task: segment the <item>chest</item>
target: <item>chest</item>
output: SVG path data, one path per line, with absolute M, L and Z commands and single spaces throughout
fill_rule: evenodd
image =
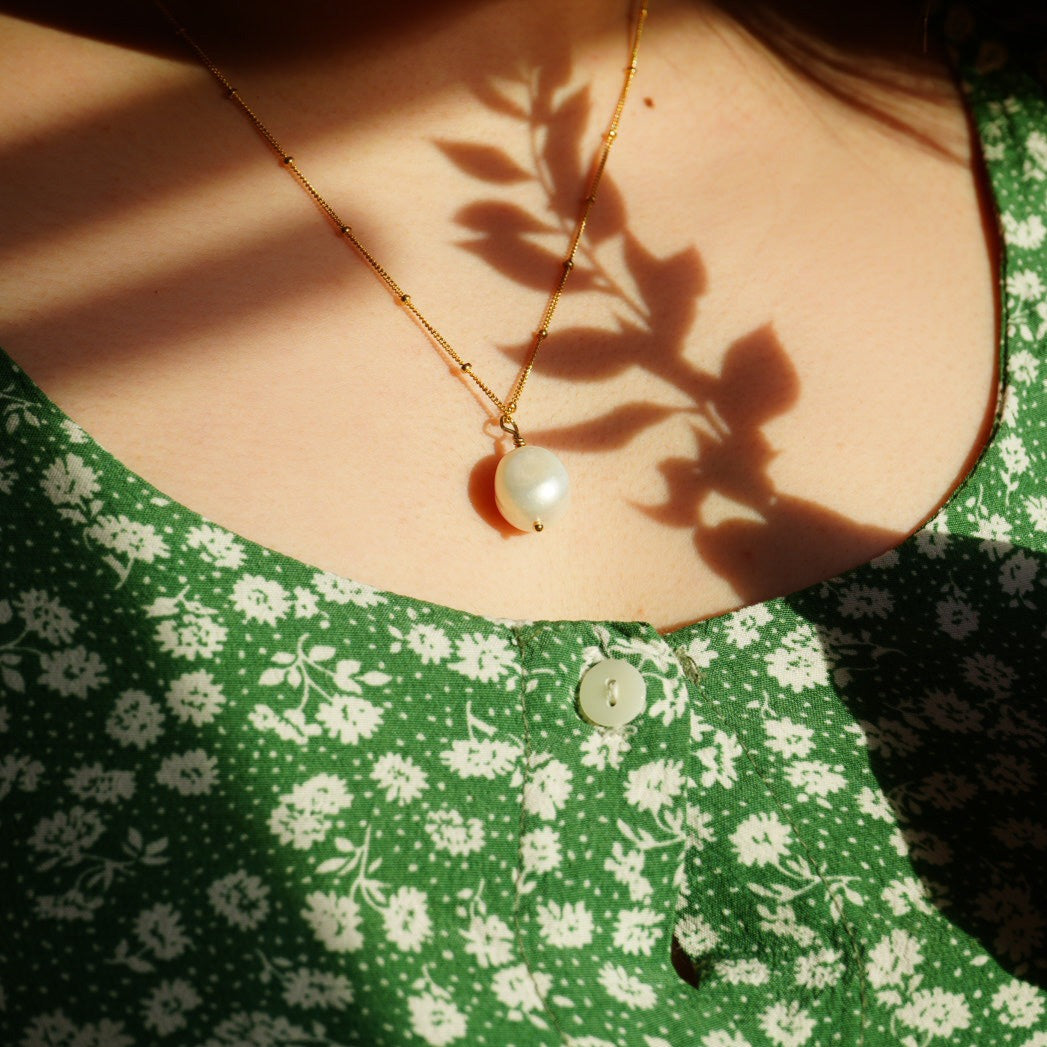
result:
M 800 588 L 886 551 L 928 518 L 964 476 L 985 440 L 996 399 L 996 249 L 976 163 L 922 149 L 904 137 L 828 135 L 798 123 L 765 137 L 765 154 L 709 165 L 678 129 L 687 112 L 668 104 L 633 114 L 632 145 L 619 149 L 597 215 L 516 415 L 528 441 L 556 451 L 572 478 L 572 507 L 565 521 L 541 536 L 518 535 L 499 520 L 491 492 L 498 451 L 509 449 L 488 401 L 409 319 L 277 166 L 242 159 L 258 143 L 234 139 L 210 116 L 189 118 L 181 134 L 222 142 L 209 160 L 163 175 L 146 119 L 121 154 L 118 178 L 100 160 L 113 137 L 103 121 L 65 144 L 43 137 L 26 149 L 4 217 L 27 248 L 3 264 L 4 347 L 55 401 L 113 454 L 175 500 L 266 547 L 381 588 L 495 616 L 649 620 L 664 629 Z M 355 200 L 365 220 L 353 227 L 498 396 L 509 395 L 554 278 L 557 211 L 534 207 L 524 236 L 525 198 L 462 175 L 463 162 L 425 163 L 433 143 L 420 136 L 401 148 L 394 196 L 425 205 L 382 208 L 382 167 L 367 175 Z M 957 100 L 949 128 L 954 137 L 963 117 Z

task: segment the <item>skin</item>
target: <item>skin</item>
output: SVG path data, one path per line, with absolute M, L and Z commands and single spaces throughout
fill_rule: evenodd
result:
M 0 261 L 1 344 L 54 401 L 118 458 L 178 502 L 280 553 L 376 586 L 496 617 L 644 619 L 664 631 L 820 581 L 889 549 L 928 520 L 965 475 L 986 440 L 996 399 L 998 251 L 987 191 L 958 92 L 942 54 L 923 45 L 911 7 L 877 7 L 876 82 L 840 73 L 826 91 L 712 4 L 654 2 L 637 75 L 582 254 L 516 416 L 527 440 L 558 452 L 575 485 L 570 516 L 541 536 L 520 535 L 499 522 L 490 491 L 496 454 L 510 447 L 486 398 L 445 359 L 346 245 L 149 6 L 0 14 L 0 46 L 13 58 L 0 86 L 0 226 L 6 230 Z M 629 31 L 622 4 L 477 0 L 345 13 L 344 4 L 178 4 L 176 13 L 379 260 L 500 397 L 511 389 L 555 278 L 584 179 L 620 87 Z M 823 28 L 822 47 L 843 60 L 869 39 L 861 11 Z

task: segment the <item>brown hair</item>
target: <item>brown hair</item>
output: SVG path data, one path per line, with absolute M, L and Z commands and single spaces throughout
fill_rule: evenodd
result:
M 921 139 L 922 131 L 908 122 L 905 114 L 907 97 L 941 95 L 940 77 L 933 74 L 925 56 L 961 24 L 978 25 L 981 37 L 1004 43 L 1010 56 L 1047 85 L 1047 5 L 1044 0 L 968 0 L 958 3 L 941 0 L 882 0 L 861 4 L 842 4 L 837 0 L 806 0 L 784 3 L 779 0 L 714 0 L 718 7 L 766 49 L 808 81 L 847 104 L 884 123 Z

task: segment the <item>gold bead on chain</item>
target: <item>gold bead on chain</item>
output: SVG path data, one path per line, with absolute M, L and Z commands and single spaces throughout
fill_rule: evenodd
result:
M 433 340 L 452 358 L 498 409 L 501 428 L 512 436 L 514 448 L 500 459 L 495 476 L 495 499 L 502 516 L 518 530 L 539 532 L 563 515 L 569 502 L 569 481 L 562 463 L 550 450 L 526 444 L 514 417 L 519 401 L 540 349 L 547 338 L 552 319 L 574 265 L 574 259 L 595 200 L 611 147 L 617 138 L 619 124 L 637 67 L 637 57 L 648 10 L 648 0 L 640 0 L 631 40 L 630 57 L 620 93 L 594 165 L 589 185 L 558 281 L 547 302 L 527 360 L 514 385 L 507 401 L 503 402 L 473 370 L 472 362 L 464 360 L 416 306 L 412 299 L 388 273 L 298 167 L 295 161 L 212 61 L 160 0 L 153 2 L 196 57 L 224 89 L 226 96 L 235 103 L 271 148 L 335 226 L 342 237 L 350 243 Z

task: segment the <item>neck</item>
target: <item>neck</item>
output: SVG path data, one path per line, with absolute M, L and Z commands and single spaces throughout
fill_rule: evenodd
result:
M 168 0 L 173 13 L 231 56 L 259 62 L 324 61 L 325 56 L 346 58 L 377 49 L 396 51 L 400 43 L 457 26 L 464 38 L 482 25 L 485 34 L 471 39 L 470 51 L 525 60 L 546 53 L 551 46 L 616 32 L 635 7 L 631 0 L 387 0 L 381 4 L 349 5 L 340 0 L 220 0 Z M 707 34 L 720 33 L 731 24 L 776 46 L 810 47 L 842 59 L 873 56 L 904 61 L 920 50 L 927 0 L 879 0 L 842 4 L 835 0 L 653 0 L 652 27 L 686 24 Z M 86 6 L 77 0 L 0 0 L 0 10 L 27 19 L 145 49 L 173 50 L 158 27 L 150 4 L 141 0 L 99 0 Z

